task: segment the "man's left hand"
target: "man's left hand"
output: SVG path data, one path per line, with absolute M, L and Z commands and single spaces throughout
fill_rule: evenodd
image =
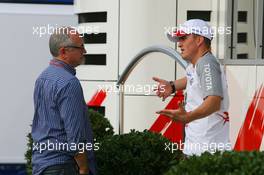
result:
M 158 114 L 164 115 L 169 117 L 173 120 L 178 121 L 183 123 L 187 123 L 191 121 L 189 121 L 188 113 L 185 111 L 184 107 L 183 102 L 179 102 L 178 104 L 179 108 L 176 110 L 172 110 L 166 109 L 159 111 L 155 112 Z

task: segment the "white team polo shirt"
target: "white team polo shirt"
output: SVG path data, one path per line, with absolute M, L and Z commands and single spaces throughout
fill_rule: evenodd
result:
M 187 84 L 186 91 L 186 102 L 185 109 L 187 112 L 195 110 L 199 106 L 201 105 L 206 97 L 211 95 L 214 96 L 221 96 L 222 98 L 221 107 L 220 111 L 214 113 L 204 118 L 192 121 L 185 126 L 185 140 L 183 153 L 187 155 L 199 155 L 203 152 L 208 151 L 213 153 L 217 150 L 223 151 L 224 150 L 231 150 L 231 147 L 229 139 L 229 120 L 228 113 L 229 101 L 226 78 L 224 73 L 223 68 L 212 54 L 208 52 L 208 53 L 198 60 L 196 65 L 189 64 L 186 69 Z

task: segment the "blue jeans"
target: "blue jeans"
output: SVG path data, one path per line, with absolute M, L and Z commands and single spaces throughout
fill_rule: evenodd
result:
M 79 175 L 77 166 L 76 165 L 76 164 L 71 163 L 73 164 L 67 164 L 57 165 L 51 166 L 45 169 L 42 173 L 42 175 Z

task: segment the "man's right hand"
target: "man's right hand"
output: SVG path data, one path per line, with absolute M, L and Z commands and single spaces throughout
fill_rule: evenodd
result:
M 169 82 L 170 81 L 167 81 L 163 79 L 161 79 L 157 77 L 153 77 L 152 79 L 157 82 L 159 83 L 157 89 L 155 89 L 156 93 L 157 96 L 163 99 L 161 100 L 164 101 L 167 97 L 171 95 L 172 91 L 172 88 Z
M 74 158 L 79 168 L 79 174 L 89 174 L 88 160 L 87 157 L 86 152 L 82 152 L 84 153 L 79 153 L 74 156 Z

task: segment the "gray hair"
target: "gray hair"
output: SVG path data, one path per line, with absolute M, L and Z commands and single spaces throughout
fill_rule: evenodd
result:
M 49 45 L 50 51 L 53 57 L 58 57 L 59 55 L 59 49 L 62 47 L 72 45 L 74 44 L 70 37 L 70 34 L 77 34 L 76 29 L 69 27 L 58 27 L 60 28 L 56 28 L 52 35 L 50 37 L 49 41 Z

